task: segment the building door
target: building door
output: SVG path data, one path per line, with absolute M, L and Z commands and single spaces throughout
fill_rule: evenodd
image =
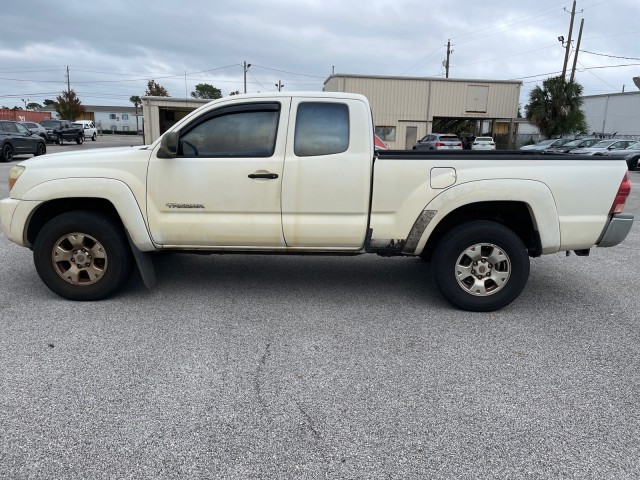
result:
M 415 126 L 407 126 L 406 128 L 405 139 L 405 149 L 409 150 L 413 148 L 417 141 L 417 127 Z

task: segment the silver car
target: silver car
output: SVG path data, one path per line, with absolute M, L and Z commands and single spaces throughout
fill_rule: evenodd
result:
M 593 155 L 601 155 L 609 151 L 624 149 L 638 142 L 635 140 L 626 140 L 606 139 L 594 144 L 591 147 L 574 149 L 569 152 L 570 154 Z
M 542 151 L 550 148 L 559 147 L 570 141 L 570 139 L 548 139 L 534 144 L 528 145 L 524 145 L 518 150 L 525 151 L 531 151 L 533 152 L 538 151 Z
M 34 134 L 38 135 L 44 139 L 46 140 L 47 136 L 47 132 L 45 128 L 38 123 L 26 121 L 22 121 L 18 123 L 20 123 L 25 126 L 28 130 Z
M 419 140 L 413 148 L 415 150 L 462 150 L 463 148 L 462 142 L 458 136 L 451 134 L 431 133 Z
M 602 155 L 607 156 L 613 156 L 624 159 L 627 163 L 629 171 L 634 171 L 640 169 L 640 142 L 637 142 L 624 149 L 620 150 L 610 150 L 602 153 Z

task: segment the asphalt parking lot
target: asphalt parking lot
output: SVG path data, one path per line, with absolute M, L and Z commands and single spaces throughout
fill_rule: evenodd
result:
M 625 243 L 611 249 L 593 249 L 589 258 L 558 254 L 532 260 L 530 281 L 520 299 L 502 311 L 486 314 L 455 311 L 438 295 L 428 264 L 414 258 L 350 257 L 205 256 L 167 255 L 156 260 L 158 287 L 148 292 L 136 273 L 122 294 L 98 303 L 67 302 L 51 293 L 38 278 L 29 251 L 0 238 L 0 478 L 331 478 L 449 479 L 454 478 L 640 478 L 640 302 L 637 273 L 640 269 L 640 172 L 630 172 L 634 189 L 625 209 L 638 219 Z M 105 146 L 102 136 L 95 142 L 49 147 L 49 151 Z M 11 164 L 0 164 L 0 197 L 7 196 L 6 174 Z

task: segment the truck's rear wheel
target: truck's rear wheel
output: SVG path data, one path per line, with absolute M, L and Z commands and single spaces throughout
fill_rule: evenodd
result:
M 461 225 L 448 232 L 439 242 L 433 257 L 433 268 L 439 290 L 450 303 L 459 308 L 472 311 L 491 311 L 499 309 L 509 304 L 518 297 L 527 283 L 530 267 L 528 254 L 524 243 L 513 231 L 498 223 L 486 221 L 473 221 Z
M 134 263 L 127 239 L 120 226 L 108 217 L 99 213 L 84 211 L 73 211 L 58 216 L 46 223 L 38 235 L 34 244 L 34 261 L 38 274 L 47 287 L 62 297 L 72 300 L 98 300 L 109 296 L 125 284 L 133 271 Z
M 79 145 L 83 143 L 84 141 L 84 137 L 81 135 L 76 138 L 76 143 Z

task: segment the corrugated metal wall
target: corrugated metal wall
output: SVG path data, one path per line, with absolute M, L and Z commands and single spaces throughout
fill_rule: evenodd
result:
M 37 123 L 43 120 L 51 119 L 51 112 L 39 112 L 23 110 L 4 109 L 0 109 L 0 119 L 4 120 L 36 122 Z
M 589 126 L 589 133 L 596 132 L 594 133 L 609 135 L 616 133 L 617 135 L 634 136 L 640 135 L 640 92 L 630 92 L 614 94 L 583 97 L 583 103 L 582 108 Z
M 334 91 L 364 94 L 369 100 L 372 108 L 375 126 L 385 126 L 396 127 L 396 141 L 387 141 L 390 148 L 411 148 L 406 139 L 407 127 L 416 127 L 418 139 L 430 132 L 434 117 L 485 119 L 505 119 L 516 118 L 520 93 L 521 82 L 449 79 L 397 77 L 373 77 L 353 75 L 334 75 L 325 82 L 325 91 Z M 484 98 L 475 98 L 478 94 Z

